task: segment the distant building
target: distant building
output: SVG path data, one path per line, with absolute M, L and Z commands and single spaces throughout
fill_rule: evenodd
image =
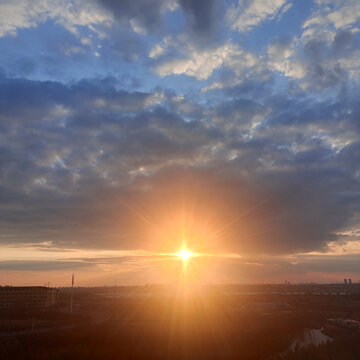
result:
M 347 285 L 347 279 L 344 279 L 344 284 Z
M 352 279 L 350 277 L 348 280 L 348 284 L 352 285 L 350 284 L 352 284 Z
M 282 302 L 252 302 L 241 307 L 240 310 L 248 312 L 264 313 L 279 312 L 288 312 L 292 310 L 292 308 L 289 304 Z
M 354 330 L 360 330 L 360 322 L 355 320 L 349 319 L 343 319 L 337 318 L 335 319 L 327 319 L 325 324 L 328 325 L 332 325 L 334 326 L 346 328 Z
M 0 309 L 33 308 L 43 308 L 50 307 L 56 304 L 58 297 L 59 289 L 42 286 L 24 286 L 20 287 L 6 286 L 0 286 Z

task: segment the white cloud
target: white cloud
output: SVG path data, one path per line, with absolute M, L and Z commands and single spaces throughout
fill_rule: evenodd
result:
M 165 53 L 165 48 L 160 44 L 155 44 L 151 50 L 148 57 L 156 59 L 157 58 Z
M 15 2 L 10 0 L 0 3 L 0 36 L 4 36 L 6 34 L 16 34 L 16 30 L 19 28 L 26 28 L 36 26 L 40 22 L 42 22 L 46 20 L 48 16 L 48 12 L 47 7 L 40 3 L 34 8 L 35 2 L 25 1 L 19 1 Z
M 149 54 L 149 57 L 155 59 L 165 54 L 167 51 L 171 43 L 171 37 L 167 37 L 163 39 L 162 43 L 158 44 L 155 44 L 152 48 Z
M 240 32 L 245 32 L 250 30 L 262 22 L 266 20 L 271 20 L 277 17 L 281 16 L 291 7 L 291 3 L 287 0 L 255 0 L 251 1 L 239 0 L 237 7 L 230 8 L 227 13 L 227 18 L 231 25 L 232 29 L 236 30 Z
M 146 30 L 140 23 L 135 20 L 137 19 L 131 19 L 130 21 L 130 25 L 133 31 L 138 34 L 146 36 L 145 35 L 147 34 Z
M 179 5 L 177 0 L 167 0 L 164 4 L 163 6 L 165 11 L 174 11 L 178 9 Z
M 76 55 L 83 54 L 85 52 L 84 48 L 77 46 L 68 46 L 70 47 L 66 47 L 63 49 L 63 53 L 66 55 Z
M 336 29 L 348 28 L 352 26 L 359 21 L 360 17 L 360 2 L 357 0 L 337 0 L 332 2 L 335 6 L 335 9 L 334 9 L 326 5 L 331 1 L 327 1 L 323 7 L 324 2 L 318 2 L 320 6 L 319 10 L 309 19 L 303 24 L 303 28 L 316 27 L 332 26 Z
M 292 39 L 279 39 L 268 46 L 268 65 L 270 69 L 281 72 L 284 76 L 300 81 L 300 86 L 304 89 L 314 88 L 321 89 L 332 87 L 343 83 L 347 78 L 358 80 L 360 76 L 359 50 L 357 45 L 358 22 L 360 18 L 360 2 L 356 0 L 341 0 L 337 1 L 323 0 L 316 1 L 318 6 L 309 18 L 303 23 L 303 31 L 301 35 Z
M 222 89 L 227 86 L 229 85 L 221 82 L 214 82 L 209 85 L 201 89 L 201 92 L 205 92 L 213 90 L 218 90 Z
M 87 26 L 95 32 L 94 25 L 100 24 L 105 25 L 112 22 L 112 18 L 109 13 L 97 6 L 95 2 L 82 0 L 75 0 L 71 2 L 64 0 L 21 0 L 15 1 L 9 0 L 5 0 L 0 2 L 0 37 L 4 36 L 8 34 L 15 35 L 19 29 L 34 27 L 50 19 L 62 25 L 70 31 L 77 34 L 77 26 Z
M 306 70 L 304 65 L 298 58 L 297 50 L 295 46 L 296 39 L 284 43 L 279 41 L 273 43 L 268 46 L 269 65 L 271 69 L 281 72 L 287 77 L 295 79 L 300 79 L 304 77 L 306 73 Z
M 156 73 L 161 76 L 186 74 L 185 75 L 196 78 L 198 80 L 205 80 L 210 77 L 215 70 L 223 66 L 226 66 L 233 69 L 238 74 L 250 67 L 255 65 L 257 61 L 253 55 L 244 51 L 234 44 L 228 42 L 214 49 L 206 50 L 200 50 L 193 48 L 184 49 L 184 58 L 176 58 L 158 64 L 155 68 Z

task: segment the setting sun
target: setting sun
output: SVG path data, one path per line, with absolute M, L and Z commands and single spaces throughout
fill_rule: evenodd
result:
M 185 249 L 182 250 L 178 253 L 177 254 L 184 262 L 188 260 L 189 258 L 193 256 L 193 254 L 189 251 Z

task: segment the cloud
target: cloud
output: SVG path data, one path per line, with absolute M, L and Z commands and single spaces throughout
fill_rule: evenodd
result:
M 219 14 L 220 7 L 217 0 L 179 0 L 180 5 L 184 12 L 186 14 L 191 25 L 192 30 L 196 33 L 204 35 L 208 35 L 212 33 L 218 25 L 219 18 L 220 12 Z
M 70 271 L 76 269 L 86 269 L 92 265 L 87 263 L 76 261 L 34 261 L 30 260 L 20 261 L 14 261 L 10 260 L 8 261 L 0 261 L 0 270 L 11 271 L 57 271 L 62 270 L 62 271 L 66 270 Z
M 124 0 L 120 1 L 112 0 L 97 0 L 103 7 L 111 12 L 119 21 L 123 21 L 130 24 L 131 28 L 137 33 L 145 35 L 147 31 L 154 31 L 162 26 L 162 14 L 164 11 L 173 9 L 173 4 L 164 0 L 155 0 L 150 2 L 146 0 Z
M 342 0 L 340 1 L 330 1 L 324 3 L 318 0 L 319 8 L 315 13 L 315 14 L 306 21 L 303 26 L 304 28 L 317 27 L 332 26 L 337 30 L 351 27 L 357 23 L 360 17 L 359 16 L 360 6 L 357 0 Z
M 245 0 L 239 0 L 237 6 L 230 8 L 227 12 L 227 18 L 233 30 L 236 30 L 240 32 L 246 32 L 250 30 L 264 21 L 274 19 L 280 16 L 287 11 L 291 7 L 291 3 L 287 0 L 255 0 L 251 1 Z
M 2 152 L 4 156 L 1 165 L 3 170 L 1 182 L 3 187 L 2 195 L 4 201 L 15 204 L 13 210 L 7 213 L 8 225 L 7 230 L 12 233 L 11 223 L 18 212 L 16 204 L 19 196 L 26 194 L 24 206 L 30 206 L 35 200 L 40 207 L 31 214 L 23 216 L 24 225 L 28 216 L 36 223 L 41 222 L 42 206 L 47 202 L 43 196 L 58 204 L 48 214 L 55 220 L 63 206 L 74 209 L 77 213 L 75 202 L 82 202 L 80 193 L 93 187 L 122 186 L 131 180 L 133 176 L 145 174 L 172 162 L 181 162 L 196 155 L 197 150 L 196 139 L 216 139 L 217 133 L 205 128 L 199 121 L 187 123 L 178 116 L 158 106 L 163 101 L 161 95 L 155 94 L 118 92 L 110 85 L 104 85 L 103 91 L 98 87 L 101 83 L 81 82 L 75 86 L 70 87 L 55 83 L 40 83 L 28 81 L 6 80 L 2 84 L 7 90 L 7 96 L 2 98 L 1 109 L 2 126 L 9 139 L 3 142 Z M 17 122 L 24 125 L 22 131 L 15 130 Z M 16 148 L 16 143 L 21 143 L 24 149 L 19 152 Z M 77 192 L 76 188 L 81 189 L 78 200 L 73 195 Z M 51 236 L 51 225 L 43 236 Z M 64 230 L 70 229 L 64 218 Z M 52 139 L 51 143 L 44 141 L 44 137 Z M 74 148 L 70 143 L 77 144 L 80 148 Z M 21 156 L 22 151 L 28 151 L 27 155 Z M 19 176 L 24 171 L 27 176 Z M 32 237 L 30 230 L 26 236 Z
M 336 233 L 347 226 L 358 209 L 358 197 L 345 195 L 360 193 L 355 164 L 359 161 L 357 147 L 357 117 L 360 112 L 356 93 L 351 94 L 345 107 L 342 98 L 335 103 L 325 101 L 321 103 L 300 96 L 297 100 L 266 94 L 261 98 L 250 99 L 234 93 L 231 99 L 209 106 L 164 92 L 129 92 L 117 89 L 115 79 L 85 80 L 69 85 L 57 83 L 2 78 L 0 86 L 4 95 L 0 102 L 0 114 L 2 130 L 1 167 L 1 242 L 5 244 L 50 241 L 57 247 L 138 249 L 155 247 L 159 250 L 172 251 L 164 238 L 175 236 L 173 244 L 178 241 L 179 205 L 185 206 L 189 223 L 193 222 L 190 233 L 194 248 L 225 249 L 242 253 L 287 253 L 323 249 L 329 241 L 337 241 Z
M 149 54 L 149 57 L 153 59 L 156 59 L 161 56 L 165 54 L 169 49 L 171 47 L 172 39 L 171 37 L 167 37 L 163 39 L 161 43 L 155 44 L 152 48 Z
M 8 34 L 15 35 L 19 29 L 34 27 L 50 19 L 62 25 L 73 33 L 77 33 L 79 27 L 86 26 L 92 29 L 97 25 L 105 25 L 111 23 L 112 18 L 92 1 L 75 0 L 74 2 L 69 2 L 65 0 L 46 1 L 28 0 L 21 0 L 16 2 L 10 1 L 2 1 L 0 5 L 0 37 Z
M 239 75 L 246 69 L 247 70 L 256 65 L 257 61 L 255 57 L 250 53 L 245 52 L 236 45 L 230 42 L 228 42 L 218 47 L 205 49 L 198 49 L 190 45 L 188 48 L 184 48 L 183 55 L 179 57 L 174 56 L 169 59 L 165 58 L 164 60 L 161 59 L 153 65 L 155 71 L 159 76 L 178 75 L 184 74 L 199 80 L 206 80 L 212 75 L 215 70 L 223 67 L 224 66 L 231 68 Z
M 319 3 L 319 7 L 309 19 L 304 22 L 302 34 L 298 37 L 291 38 L 278 38 L 268 45 L 269 67 L 280 72 L 287 77 L 298 82 L 301 88 L 310 91 L 320 91 L 341 86 L 344 87 L 348 81 L 359 80 L 360 72 L 359 64 L 356 60 L 360 51 L 360 39 L 356 25 L 356 18 L 349 13 L 352 8 L 351 14 L 356 14 L 356 9 L 358 5 L 352 2 L 345 1 L 336 3 L 336 11 L 329 7 L 327 3 Z M 331 21 L 335 19 L 342 19 L 343 23 Z
M 295 45 L 292 39 L 288 38 L 279 38 L 274 41 L 268 46 L 268 53 L 270 62 L 270 66 L 277 71 L 282 72 L 284 76 L 289 77 L 293 79 L 303 79 L 306 74 L 306 67 L 301 60 L 296 58 L 295 53 Z

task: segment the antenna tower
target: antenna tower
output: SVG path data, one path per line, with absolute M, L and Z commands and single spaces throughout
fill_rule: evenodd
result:
M 71 294 L 70 309 L 71 314 L 73 311 L 73 298 L 74 282 L 74 272 L 72 275 L 72 281 Z

